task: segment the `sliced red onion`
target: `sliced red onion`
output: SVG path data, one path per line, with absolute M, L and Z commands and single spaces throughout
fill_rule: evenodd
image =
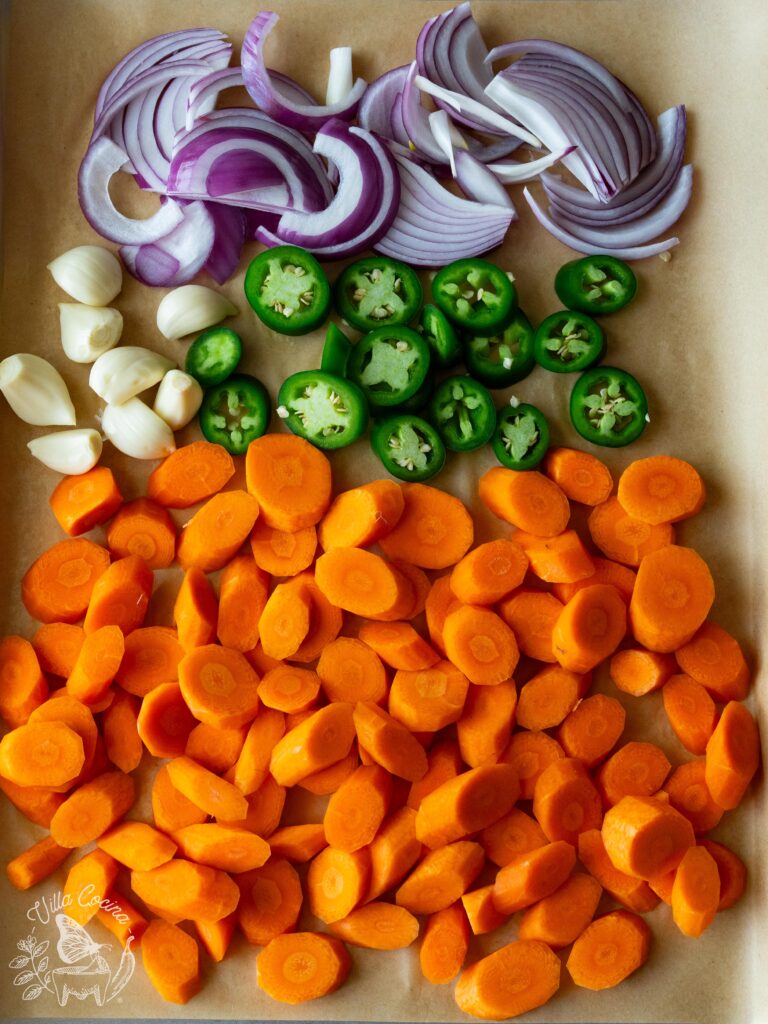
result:
M 172 231 L 154 243 L 135 246 L 123 246 L 120 251 L 123 261 L 134 276 L 144 283 L 152 286 L 175 287 L 188 282 L 203 268 L 213 249 L 215 237 L 215 223 L 204 202 L 192 202 L 182 208 L 183 219 Z
M 265 40 L 280 18 L 274 12 L 261 12 L 254 18 L 245 36 L 241 52 L 241 62 L 245 87 L 258 107 L 285 125 L 304 131 L 315 131 L 331 118 L 350 120 L 354 117 L 361 98 L 366 88 L 364 79 L 358 79 L 349 93 L 341 101 L 331 105 L 301 104 L 288 99 L 275 88 L 263 58 L 263 48 Z
M 577 147 L 569 146 L 559 151 L 546 155 L 528 162 L 506 161 L 488 164 L 489 168 L 503 184 L 512 184 L 526 182 L 539 176 L 548 168 L 561 161 Z
M 410 67 L 403 86 L 400 110 L 402 122 L 409 145 L 419 157 L 433 163 L 442 164 L 446 162 L 446 154 L 436 141 L 431 129 L 427 110 L 422 106 L 420 92 L 415 86 L 418 68 L 415 60 Z
M 352 59 L 352 50 L 350 46 L 331 48 L 329 56 L 329 73 L 327 82 L 325 103 L 328 107 L 344 101 L 354 86 Z
M 247 224 L 244 210 L 216 203 L 209 203 L 208 211 L 214 222 L 215 234 L 213 245 L 203 268 L 220 284 L 224 284 L 237 270 L 243 245 L 245 241 Z
M 409 68 L 407 64 L 389 70 L 369 85 L 360 102 L 357 114 L 358 123 L 363 128 L 384 137 L 391 137 L 391 118 L 396 99 L 402 91 Z
M 455 168 L 455 180 L 467 197 L 476 201 L 508 208 L 513 211 L 515 220 L 517 216 L 512 200 L 501 182 L 490 169 L 465 150 L 459 149 L 454 152 Z
M 422 91 L 445 103 L 452 110 L 472 113 L 479 123 L 479 130 L 488 133 L 493 132 L 497 134 L 501 131 L 537 148 L 542 145 L 538 138 L 519 124 L 474 100 L 452 91 L 442 88 L 419 74 L 415 79 L 415 85 Z
M 445 110 L 441 109 L 428 114 L 429 127 L 435 142 L 443 154 L 444 159 L 448 160 L 452 175 L 456 177 L 455 150 L 460 149 L 466 150 L 468 146 L 466 141 Z
M 190 86 L 187 98 L 187 106 L 185 118 L 185 126 L 187 130 L 191 129 L 198 118 L 212 109 L 221 91 L 243 85 L 242 70 L 238 67 L 228 67 L 213 72 L 194 81 Z
M 169 233 L 183 218 L 183 212 L 178 203 L 170 200 L 148 219 L 140 220 L 127 217 L 117 210 L 109 194 L 109 181 L 125 164 L 126 154 L 109 139 L 101 138 L 90 146 L 80 166 L 78 177 L 78 198 L 84 215 L 93 228 L 109 240 L 124 244 L 141 244 L 156 241 Z

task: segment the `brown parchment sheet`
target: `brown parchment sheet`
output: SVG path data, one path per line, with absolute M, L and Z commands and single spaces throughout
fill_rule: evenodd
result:
M 705 512 L 679 529 L 679 538 L 706 556 L 718 584 L 714 617 L 739 637 L 757 668 L 750 706 L 766 708 L 762 648 L 765 629 L 768 357 L 765 336 L 766 143 L 768 6 L 758 0 L 474 0 L 473 8 L 488 43 L 541 36 L 573 44 L 602 60 L 634 89 L 653 115 L 684 101 L 690 116 L 689 155 L 696 167 L 694 201 L 677 227 L 682 241 L 668 264 L 656 258 L 636 265 L 641 284 L 635 303 L 606 322 L 611 361 L 637 374 L 648 390 L 652 422 L 641 440 L 627 451 L 603 453 L 617 473 L 631 458 L 665 452 L 692 460 L 708 481 Z M 52 282 L 45 264 L 73 245 L 99 241 L 81 216 L 76 199 L 76 170 L 87 143 L 98 86 L 112 66 L 132 47 L 154 34 L 187 27 L 214 26 L 230 34 L 237 47 L 258 6 L 243 0 L 14 0 L 0 7 L 6 75 L 3 127 L 2 290 L 0 305 L 0 356 L 27 350 L 50 358 L 66 377 L 83 426 L 96 424 L 97 400 L 87 387 L 88 367 L 68 363 L 59 344 L 57 302 L 70 300 Z M 560 994 L 525 1020 L 558 1022 L 695 1022 L 699 1024 L 759 1024 L 768 1020 L 768 901 L 766 891 L 765 791 L 760 778 L 738 811 L 727 816 L 713 835 L 735 846 L 751 867 L 747 896 L 694 942 L 677 932 L 664 905 L 647 917 L 655 937 L 648 966 L 616 989 L 596 994 L 576 989 L 564 970 Z M 34 924 L 37 940 L 49 940 L 50 967 L 58 965 L 55 922 L 30 921 L 35 900 L 53 897 L 64 880 L 63 870 L 29 894 L 19 893 L 0 877 L 0 1019 L 113 1018 L 436 1021 L 466 1020 L 454 1004 L 451 985 L 436 987 L 422 981 L 414 949 L 395 954 L 354 950 L 351 980 L 335 995 L 295 1009 L 269 1000 L 255 985 L 255 950 L 240 939 L 220 966 L 205 958 L 203 991 L 183 1008 L 164 1003 L 149 985 L 138 957 L 135 975 L 119 997 L 99 1008 L 92 997 L 60 1007 L 49 993 L 25 1002 L 8 965 Z M 412 58 L 422 22 L 448 5 L 442 0 L 273 0 L 281 20 L 268 45 L 267 61 L 323 95 L 329 47 L 352 45 L 358 72 L 369 79 Z M 0 630 L 30 635 L 34 627 L 19 601 L 19 579 L 34 557 L 62 536 L 46 502 L 59 477 L 29 457 L 25 443 L 48 429 L 25 426 L 0 400 Z M 523 307 L 535 322 L 558 306 L 551 284 L 556 268 L 574 255 L 538 227 L 519 196 L 520 215 L 496 261 L 514 272 Z M 230 323 L 246 339 L 245 369 L 260 376 L 273 394 L 288 372 L 318 365 L 323 338 L 276 338 L 256 323 L 242 296 L 243 269 L 258 247 L 248 247 L 239 272 L 223 289 L 241 309 Z M 127 275 L 116 304 L 125 317 L 123 343 L 142 344 L 182 359 L 189 342 L 167 343 L 157 331 L 154 314 L 163 292 L 143 287 Z M 566 417 L 570 379 L 538 371 L 513 390 L 551 416 L 554 443 L 580 444 Z M 437 484 L 466 498 L 477 518 L 479 540 L 503 534 L 504 529 L 474 499 L 475 481 L 494 462 L 490 450 L 454 459 Z M 621 695 L 630 712 L 625 739 L 650 738 L 660 742 L 676 764 L 688 758 L 666 724 L 658 694 L 637 702 Z M 4 800 L 0 802 L 0 857 L 4 862 L 43 835 Z M 336 481 L 344 487 L 382 474 L 365 440 L 332 457 Z M 123 458 L 105 445 L 104 463 L 115 468 L 127 499 L 141 493 L 150 466 Z M 178 580 L 172 572 L 158 586 L 149 621 L 163 621 Z M 493 951 L 516 934 L 512 924 L 475 942 L 472 955 Z M 103 927 L 93 921 L 87 928 L 94 943 L 111 941 Z M 115 940 L 107 960 L 114 971 L 119 954 Z M 303 811 L 289 806 L 289 822 Z

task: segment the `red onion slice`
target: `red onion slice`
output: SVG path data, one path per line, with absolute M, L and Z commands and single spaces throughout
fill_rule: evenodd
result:
M 534 147 L 538 148 L 542 145 L 538 138 L 519 124 L 472 99 L 455 92 L 445 89 L 418 74 L 414 80 L 417 87 L 447 105 L 451 112 L 455 111 L 471 113 L 477 117 L 479 130 L 487 133 L 500 131 L 513 136 Z M 489 96 L 491 86 L 487 90 Z
M 175 287 L 188 282 L 203 268 L 212 251 L 215 238 L 215 226 L 214 221 L 204 202 L 192 202 L 182 208 L 183 220 L 165 236 L 153 243 L 136 246 L 123 246 L 120 251 L 123 261 L 134 276 L 144 283 L 152 286 Z
M 577 147 L 569 146 L 559 151 L 527 162 L 511 161 L 501 161 L 489 164 L 489 168 L 503 184 L 512 184 L 526 182 L 539 176 L 548 168 L 561 161 Z
M 456 171 L 454 176 L 457 183 L 467 197 L 479 202 L 510 208 L 517 220 L 517 216 L 512 200 L 501 182 L 490 169 L 465 150 L 459 148 L 454 155 Z
M 402 91 L 410 65 L 402 65 L 386 72 L 369 85 L 361 100 L 358 108 L 357 117 L 360 127 L 384 137 L 391 137 L 391 118 L 396 99 Z
M 235 207 L 210 202 L 208 211 L 213 220 L 215 228 L 215 235 L 212 248 L 206 260 L 204 268 L 219 284 L 224 284 L 237 270 L 243 245 L 245 241 L 247 226 L 245 212 Z

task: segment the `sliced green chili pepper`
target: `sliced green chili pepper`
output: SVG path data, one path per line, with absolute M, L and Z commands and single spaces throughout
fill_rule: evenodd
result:
M 605 352 L 606 345 L 604 332 L 597 322 L 585 314 L 564 309 L 545 318 L 536 330 L 534 341 L 535 360 L 544 368 L 553 372 L 566 373 L 586 370 L 600 360 Z
M 492 438 L 492 446 L 498 460 L 508 468 L 519 471 L 533 469 L 541 462 L 549 446 L 550 433 L 548 423 L 543 413 L 536 406 L 524 404 L 509 405 L 498 414 L 497 425 Z
M 534 329 L 524 312 L 518 308 L 511 323 L 500 333 L 467 337 L 464 341 L 464 362 L 470 374 L 490 388 L 505 388 L 521 380 L 530 374 L 535 365 L 534 350 Z
M 627 305 L 635 295 L 637 283 L 634 273 L 626 263 L 609 255 L 594 255 L 566 263 L 557 273 L 555 280 L 555 290 L 562 303 L 568 308 L 594 315 L 611 314 Z
M 325 340 L 321 358 L 321 370 L 342 377 L 346 377 L 349 359 L 353 349 L 352 344 L 347 337 L 334 322 L 328 322 Z
M 371 443 L 373 450 L 389 473 L 399 479 L 412 482 L 424 481 L 436 475 L 444 466 L 446 455 L 445 447 L 439 434 L 430 423 L 414 415 L 399 414 L 377 422 L 371 431 Z
M 570 401 L 570 414 L 573 425 L 584 439 L 598 445 L 610 447 L 621 447 L 634 441 L 646 428 L 648 407 L 645 393 L 635 378 L 627 372 L 616 368 L 601 366 L 590 369 L 579 378 L 572 391 Z
M 351 355 L 348 368 L 349 376 L 363 391 L 372 409 L 385 409 L 400 405 L 413 396 L 423 385 L 429 371 L 430 353 L 427 344 L 418 333 L 404 326 L 382 326 L 368 333 L 355 346 Z
M 434 302 L 449 319 L 470 333 L 489 333 L 502 330 L 512 321 L 517 303 L 516 289 L 506 273 L 490 262 L 475 257 L 458 260 L 441 269 L 432 280 L 432 291 Z
M 432 304 L 426 304 L 422 310 L 418 329 L 429 346 L 435 365 L 443 369 L 449 367 L 458 361 L 461 355 L 461 348 L 459 340 L 453 327 L 442 311 Z
M 368 411 L 364 396 L 356 385 L 342 378 L 323 371 L 308 370 L 295 373 L 284 381 L 279 391 L 277 412 L 292 432 L 304 438 L 321 449 L 335 449 L 347 446 L 360 437 L 367 427 Z
M 221 445 L 233 455 L 245 454 L 250 442 L 261 436 L 267 429 L 271 412 L 269 395 L 261 381 L 249 375 L 237 374 L 206 391 L 199 415 L 199 421 L 202 432 L 207 440 Z
M 379 326 L 406 324 L 416 315 L 422 300 L 422 288 L 418 276 L 410 267 L 398 261 L 382 256 L 371 256 L 347 266 L 335 283 L 334 292 L 336 309 L 342 318 L 360 331 L 367 332 Z
M 187 352 L 185 363 L 185 371 L 192 376 L 205 388 L 221 383 L 235 371 L 242 356 L 242 342 L 239 335 L 228 327 L 215 326 L 203 332 L 192 344 Z
M 278 333 L 289 335 L 303 335 L 315 329 L 326 319 L 331 301 L 330 287 L 324 271 L 313 255 L 298 247 L 285 245 L 266 250 L 251 262 L 245 276 L 245 295 L 253 310 L 266 326 Z
M 454 376 L 440 382 L 430 404 L 430 418 L 437 428 L 447 448 L 454 451 L 464 452 L 473 450 L 488 442 L 493 434 L 496 422 L 496 412 L 492 397 L 487 389 L 479 382 L 468 376 Z

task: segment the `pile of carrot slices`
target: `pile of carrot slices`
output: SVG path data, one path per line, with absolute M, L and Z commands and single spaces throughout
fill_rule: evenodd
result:
M 715 594 L 713 578 L 699 553 L 676 543 L 675 524 L 699 512 L 706 494 L 697 470 L 675 457 L 651 457 L 631 463 L 615 485 L 608 467 L 590 454 L 562 448 L 550 452 L 540 473 L 493 468 L 479 480 L 479 499 L 504 525 L 501 537 L 474 547 L 474 520 L 460 499 L 430 486 L 380 480 L 333 495 L 330 464 L 323 454 L 295 435 L 271 434 L 252 443 L 245 459 L 245 488 L 234 486 L 235 463 L 222 448 L 200 441 L 174 452 L 150 474 L 146 497 L 126 502 L 108 468 L 61 480 L 50 506 L 67 537 L 37 558 L 22 580 L 22 601 L 39 627 L 30 640 L 11 635 L 0 642 L 0 711 L 9 728 L 0 742 L 0 787 L 13 804 L 47 835 L 7 865 L 8 878 L 21 890 L 39 884 L 82 847 L 63 884 L 67 913 L 83 925 L 94 919 L 141 950 L 146 973 L 162 998 L 184 1004 L 200 988 L 200 945 L 215 962 L 225 957 L 236 929 L 259 951 L 257 982 L 273 999 L 296 1004 L 335 991 L 350 971 L 349 945 L 390 951 L 419 942 L 420 970 L 435 985 L 453 982 L 459 1008 L 483 1019 L 505 1019 L 541 1006 L 559 990 L 562 963 L 576 985 L 593 990 L 614 987 L 646 962 L 652 940 L 647 915 L 663 900 L 682 933 L 695 938 L 742 895 L 747 870 L 735 852 L 706 836 L 742 799 L 759 763 L 758 727 L 745 705 L 751 676 L 738 641 L 708 618 Z M 678 764 L 655 742 L 621 740 L 635 701 L 659 690 Z M 151 787 L 152 821 L 127 820 L 138 796 L 134 773 L 147 754 L 159 760 Z M 177 562 L 184 579 L 162 576 L 159 589 L 176 586 L 172 623 L 152 624 L 154 575 Z M 505 926 L 516 914 L 518 938 L 479 958 L 471 939 Z M 571 502 L 589 507 L 585 532 L 571 526 Z M 197 508 L 180 531 L 169 511 Z M 81 536 L 104 525 L 105 544 Z M 593 674 L 603 665 L 601 692 L 591 692 Z

